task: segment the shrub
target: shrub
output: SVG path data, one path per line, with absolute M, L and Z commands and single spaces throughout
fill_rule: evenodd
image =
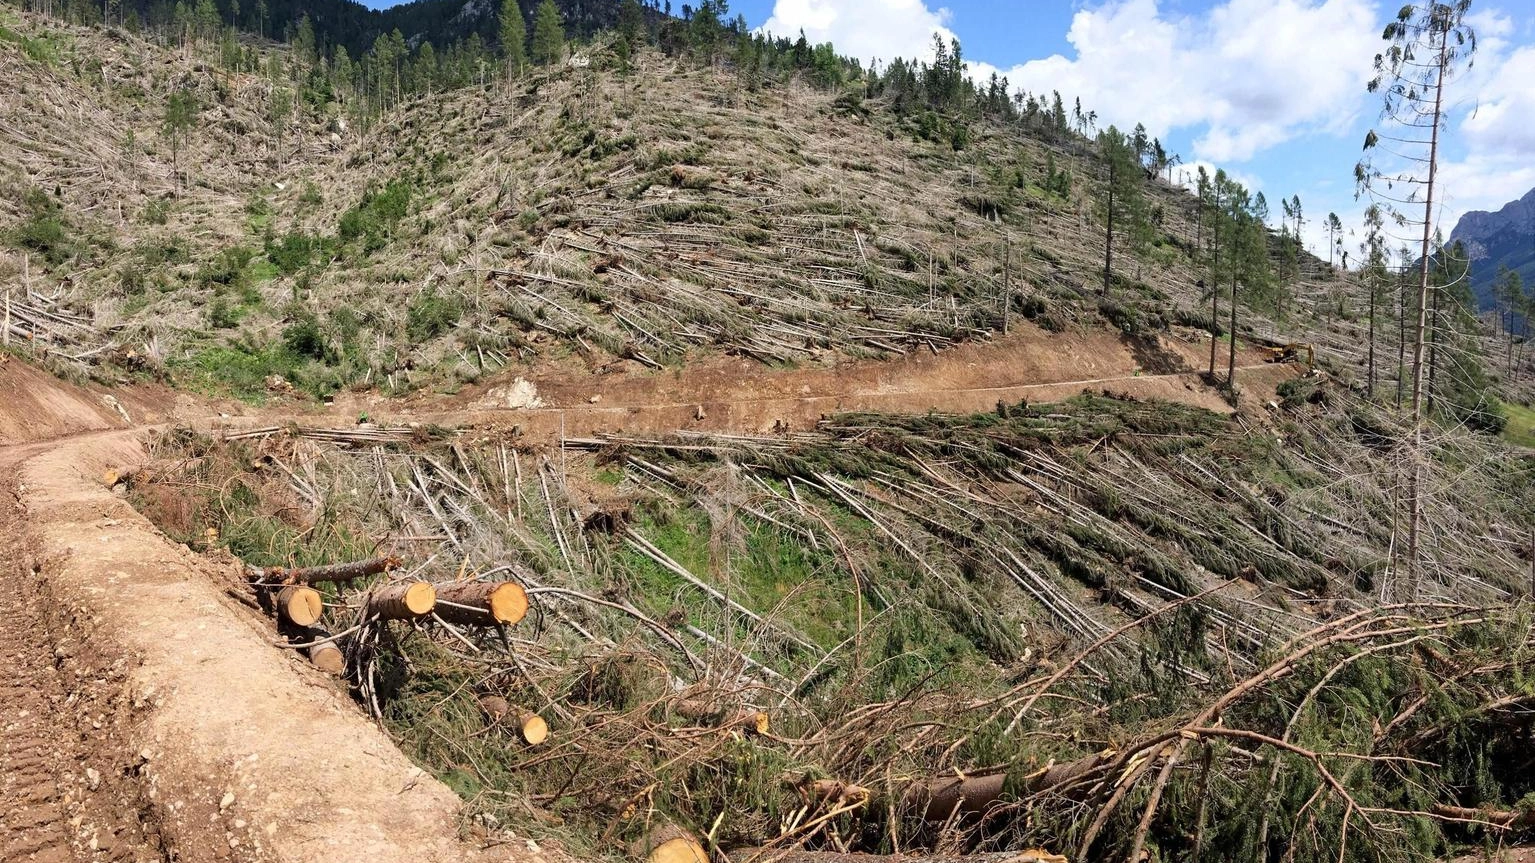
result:
M 457 323 L 462 314 L 462 308 L 454 298 L 440 295 L 433 289 L 419 295 L 408 307 L 407 320 L 407 334 L 412 342 L 424 342 L 445 333 Z
M 265 244 L 265 251 L 269 260 L 281 274 L 290 275 L 307 266 L 311 261 L 318 244 L 315 238 L 301 231 L 284 234 L 281 239 L 275 241 L 269 237 Z
M 403 180 L 394 180 L 385 185 L 381 191 L 368 190 L 356 206 L 352 207 L 343 214 L 338 225 L 338 237 L 344 244 L 361 239 L 364 253 L 369 253 L 382 249 L 394 233 L 395 228 L 407 213 L 412 195 L 412 185 Z
M 143 215 L 143 219 L 146 223 L 156 225 L 165 225 L 168 221 L 170 207 L 169 202 L 162 200 L 152 200 L 146 204 Z
M 335 353 L 330 347 L 324 331 L 316 317 L 311 313 L 302 316 L 284 328 L 282 332 L 282 340 L 285 347 L 292 354 L 329 363 L 334 361 Z
M 61 205 L 44 191 L 34 188 L 24 195 L 23 204 L 30 215 L 10 231 L 9 240 L 16 247 L 38 253 L 52 266 L 57 266 L 83 253 L 86 249 L 85 245 L 64 217 Z

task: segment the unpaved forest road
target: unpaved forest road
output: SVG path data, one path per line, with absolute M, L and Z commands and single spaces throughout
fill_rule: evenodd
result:
M 279 861 L 339 863 L 562 862 L 559 850 L 463 835 L 458 798 L 407 760 L 334 683 L 272 644 L 271 630 L 223 592 L 238 579 L 234 564 L 172 544 L 99 481 L 103 471 L 143 461 L 142 434 L 158 425 L 206 422 L 216 411 L 206 403 L 161 391 L 116 391 L 134 426 L 97 393 L 62 383 L 15 359 L 0 363 L 0 654 L 7 680 L 0 687 L 0 863 L 92 861 Z M 842 369 L 766 372 L 732 379 L 705 365 L 702 373 L 546 378 L 542 410 L 522 411 L 443 399 L 371 403 L 399 418 L 448 423 L 526 424 L 535 441 L 557 420 L 570 434 L 691 428 L 750 431 L 783 412 L 873 408 L 911 412 L 990 405 L 997 399 L 1065 397 L 1086 386 L 1215 406 L 1220 400 L 1186 369 L 1199 346 L 1185 344 L 1161 358 L 1178 364 L 1170 373 L 1135 374 L 1143 359 L 1129 348 L 1082 364 L 1083 379 L 1070 379 L 1071 353 L 1048 347 L 1033 354 L 1014 345 L 986 345 L 898 363 L 858 363 Z M 1297 373 L 1295 369 L 1252 365 L 1256 390 Z M 280 422 L 296 411 L 275 406 L 234 420 L 251 424 Z M 317 424 L 351 421 L 344 405 L 297 420 Z M 1042 357 L 1060 367 L 1046 370 L 1031 365 Z M 698 421 L 695 404 L 711 410 L 707 422 Z

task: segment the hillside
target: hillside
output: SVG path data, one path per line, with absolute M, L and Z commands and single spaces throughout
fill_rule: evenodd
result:
M 186 383 L 259 397 L 274 374 L 320 396 L 357 384 L 396 392 L 521 367 L 572 351 L 595 369 L 616 358 L 657 368 L 703 352 L 735 352 L 772 365 L 890 355 L 984 337 L 1023 317 L 1051 331 L 1109 323 L 1130 335 L 1203 321 L 1191 198 L 1158 182 L 1149 183 L 1164 227 L 1145 258 L 1117 271 L 1118 289 L 1100 298 L 1102 239 L 1093 232 L 1095 184 L 1080 179 L 1063 198 L 1040 185 L 1054 163 L 1091 177 L 1096 157 L 1085 148 L 1050 144 L 983 122 L 965 151 L 920 137 L 911 120 L 806 86 L 752 89 L 724 70 L 696 70 L 649 52 L 624 76 L 601 49 L 585 70 L 536 75 L 514 88 L 456 90 L 414 100 L 361 131 L 328 107 L 299 113 L 277 133 L 267 116 L 274 86 L 266 77 L 187 64 L 144 43 L 44 25 L 25 44 L 3 43 L 17 121 L 6 129 L 10 218 L 40 232 L 26 243 L 73 309 L 87 310 L 120 351 L 90 354 L 95 364 L 131 350 L 121 374 L 149 365 Z M 169 91 L 192 92 L 201 110 L 179 160 L 185 168 L 179 189 L 159 112 Z M 1243 313 L 1242 327 L 1277 333 L 1261 309 Z M 25 47 L 49 45 L 37 60 Z M 1307 328 L 1310 314 L 1284 328 Z
M 930 68 L 879 77 L 804 45 L 631 45 L 599 31 L 558 62 L 510 76 L 450 63 L 413 78 L 419 54 L 361 87 L 286 46 L 243 36 L 238 59 L 215 43 L 70 24 L 0 5 L 0 277 L 7 289 L 0 385 L 41 394 L 0 411 L 0 480 L 9 493 L 4 653 L 35 686 L 16 742 L 3 742 L 0 808 L 29 812 L 15 842 L 69 859 L 502 860 L 626 859 L 802 863 L 1058 863 L 1060 859 L 1429 860 L 1529 835 L 1529 592 L 1535 516 L 1532 455 L 1487 433 L 1534 360 L 1456 306 L 1448 290 L 1435 334 L 1434 420 L 1421 447 L 1399 408 L 1409 286 L 1331 270 L 1261 222 L 1249 192 L 1221 177 L 1228 210 L 1171 185 L 1113 137 L 1070 130 L 1063 111 L 1002 109 Z M 1418 555 L 1405 561 L 1407 489 L 1424 488 Z M 1106 215 L 1139 225 L 1118 235 L 1105 285 Z M 1117 181 L 1141 202 L 1114 212 L 1105 193 Z

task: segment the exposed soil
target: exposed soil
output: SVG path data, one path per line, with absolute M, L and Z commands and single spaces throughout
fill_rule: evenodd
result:
M 1131 338 L 1107 332 L 1050 334 L 1024 321 L 1007 337 L 971 342 L 946 351 L 914 353 L 891 361 L 861 360 L 828 366 L 770 370 L 749 359 L 714 356 L 675 370 L 651 371 L 630 360 L 589 368 L 577 360 L 509 382 L 472 387 L 450 397 L 422 395 L 406 401 L 385 401 L 370 397 L 342 397 L 327 414 L 354 419 L 363 413 L 377 420 L 414 420 L 447 424 L 514 425 L 533 438 L 581 437 L 602 434 L 663 434 L 678 430 L 756 433 L 809 429 L 824 416 L 851 411 L 968 413 L 992 410 L 1000 403 L 1061 401 L 1085 390 L 1175 401 L 1226 413 L 1232 410 L 1223 394 L 1205 384 L 1198 371 L 1208 363 L 1209 342 L 1198 334 Z M 1238 349 L 1238 386 L 1262 403 L 1280 382 L 1301 373 L 1300 366 L 1270 364 L 1260 349 Z M 1227 353 L 1222 344 L 1217 363 L 1223 377 Z
M 7 663 L 0 754 L 0 860 L 35 861 L 398 861 L 561 860 L 559 849 L 463 834 L 459 799 L 413 765 L 353 705 L 342 688 L 282 649 L 226 592 L 233 565 L 173 544 L 100 481 L 103 471 L 143 460 L 142 431 L 159 423 L 211 420 L 219 408 L 154 388 L 108 393 L 70 386 L 13 358 L 0 367 L 0 516 L 5 566 L 0 601 L 0 658 Z M 822 414 L 845 410 L 981 411 L 1003 401 L 1059 399 L 1087 389 L 1166 398 L 1224 411 L 1230 407 L 1192 371 L 1206 345 L 1169 337 L 1149 343 L 1099 335 L 1050 336 L 1029 327 L 1009 338 L 896 361 L 777 371 L 726 358 L 662 374 L 620 368 L 599 377 L 575 365 L 531 378 L 535 387 L 489 386 L 451 398 L 421 397 L 411 401 L 344 400 L 327 411 L 312 410 L 306 421 L 354 421 L 358 409 L 424 422 L 518 424 L 531 434 L 702 429 L 752 432 L 810 425 Z M 1298 372 L 1244 351 L 1239 379 L 1255 394 Z M 278 422 L 302 409 L 291 402 L 247 413 L 246 422 Z M 536 397 L 542 406 L 511 408 L 504 400 L 511 391 L 527 405 Z
M 0 558 L 4 561 L 4 589 L 0 591 L 0 660 L 7 674 L 0 684 L 0 703 L 4 704 L 4 721 L 0 728 L 0 860 L 57 863 L 79 860 L 116 861 L 155 861 L 164 859 L 153 825 L 141 820 L 144 804 L 127 738 L 123 705 L 125 662 L 102 650 L 94 636 L 90 611 L 59 600 L 40 577 L 21 523 L 25 511 L 18 501 L 14 475 L 6 475 L 0 499 Z

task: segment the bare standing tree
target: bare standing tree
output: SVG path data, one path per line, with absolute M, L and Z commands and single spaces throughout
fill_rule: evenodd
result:
M 1421 227 L 1416 328 L 1413 351 L 1411 401 L 1414 421 L 1407 498 L 1409 525 L 1406 551 L 1406 581 L 1395 601 L 1412 601 L 1417 595 L 1420 565 L 1419 543 L 1423 509 L 1423 442 L 1426 419 L 1423 402 L 1424 352 L 1428 322 L 1431 241 L 1435 231 L 1434 209 L 1441 128 L 1447 111 L 1445 93 L 1448 82 L 1460 68 L 1469 68 L 1476 44 L 1475 33 L 1465 22 L 1472 0 L 1407 3 L 1382 33 L 1388 47 L 1374 58 L 1375 77 L 1368 83 L 1368 91 L 1382 96 L 1381 131 L 1371 129 L 1364 143 L 1365 156 L 1354 169 L 1360 194 L 1370 194 L 1402 226 Z M 1421 204 L 1422 217 L 1415 215 Z

